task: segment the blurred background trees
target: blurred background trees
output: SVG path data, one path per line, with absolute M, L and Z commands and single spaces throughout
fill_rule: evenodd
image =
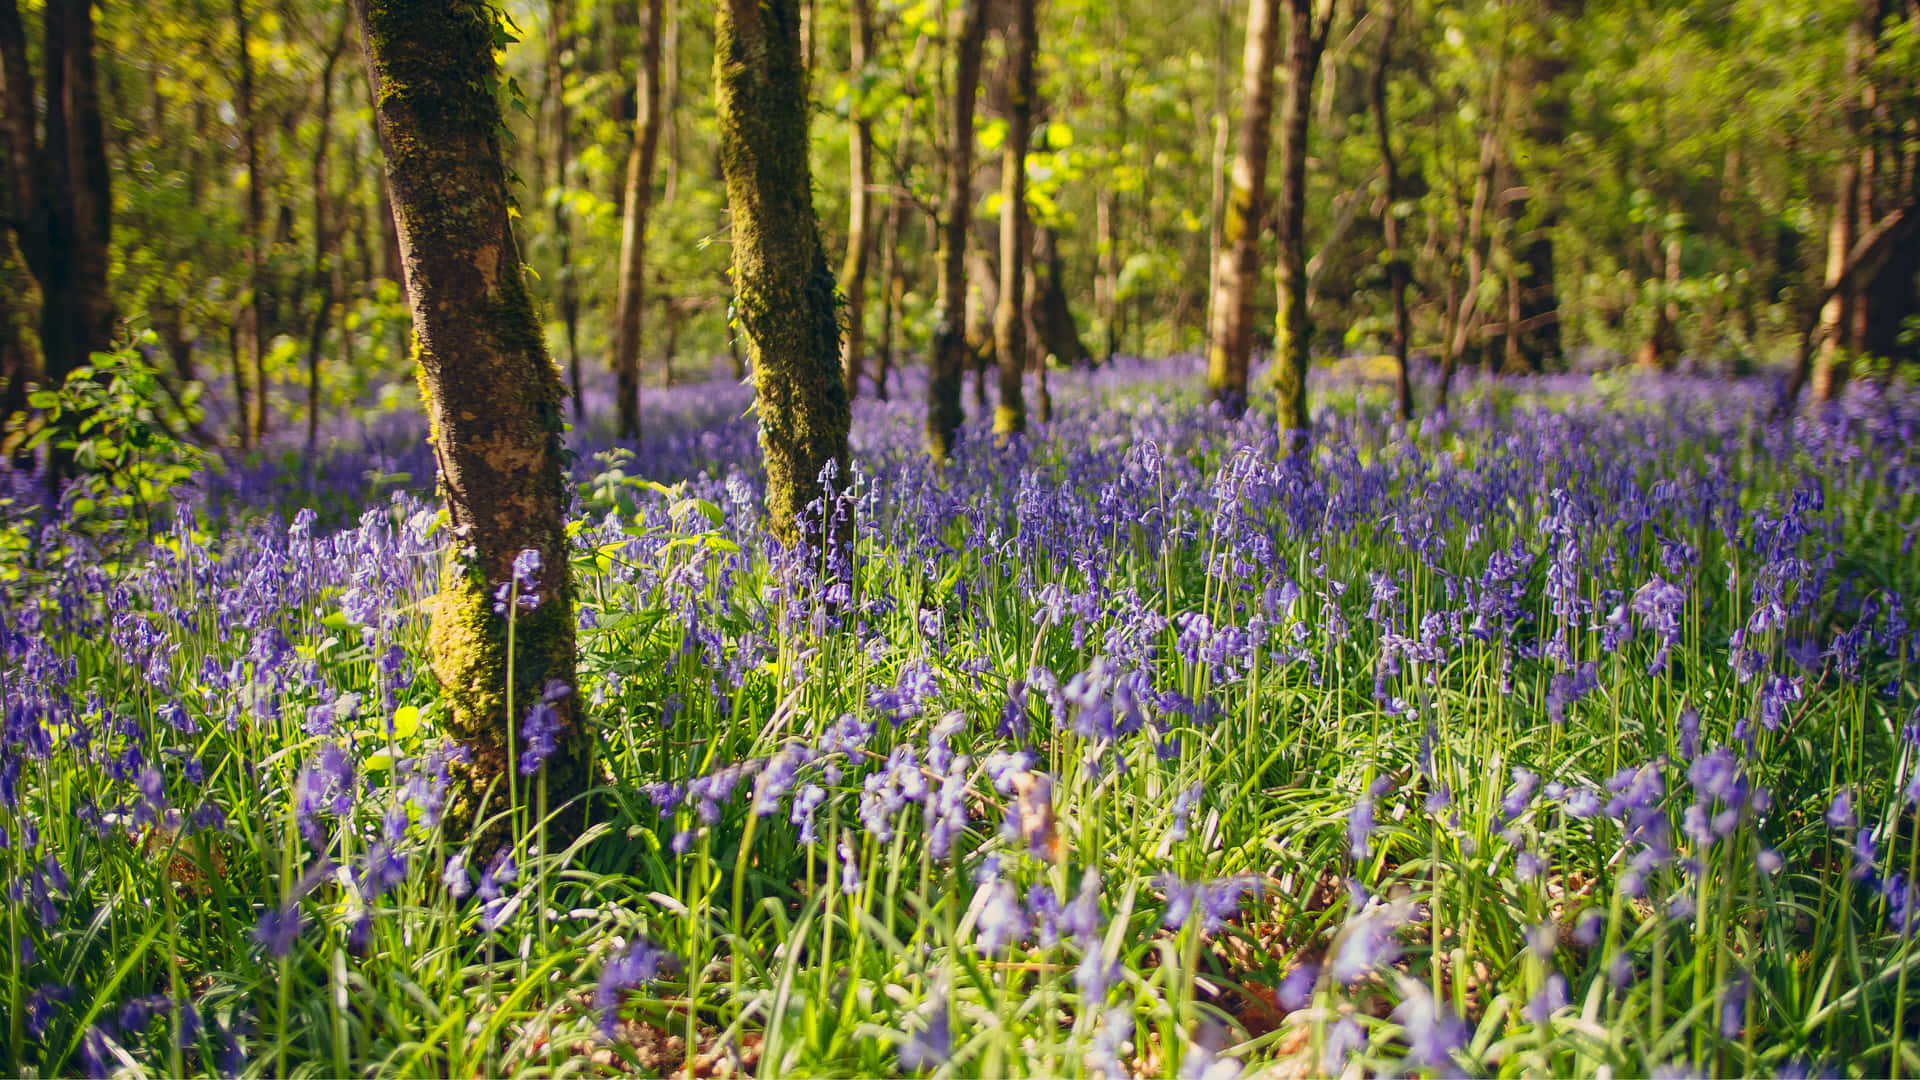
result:
M 1312 356 L 1410 353 L 1445 370 L 1535 371 L 1604 360 L 1733 372 L 1768 366 L 1817 398 L 1916 358 L 1916 129 L 1920 116 L 1920 5 L 1913 0 L 1527 0 L 1286 3 L 1275 13 L 1273 155 L 1258 201 L 1232 190 L 1241 139 L 1247 0 L 1171 5 L 1152 0 L 1039 0 L 1031 96 L 1018 93 L 1021 2 L 984 2 L 985 41 L 966 185 L 968 364 L 993 351 L 991 315 L 1008 280 L 1023 309 L 998 338 L 1024 351 L 1015 368 L 1204 349 L 1243 206 L 1256 208 L 1248 301 L 1255 403 L 1272 401 L 1267 366 L 1281 322 Z M 357 33 L 336 4 L 304 0 L 0 0 L 0 67 L 6 150 L 0 196 L 0 406 L 11 412 L 94 350 L 140 332 L 167 393 L 205 382 L 203 436 L 243 448 L 281 432 L 287 446 L 344 412 L 414 404 L 391 196 L 381 178 Z M 500 85 L 519 234 L 551 343 L 578 399 L 574 421 L 640 429 L 632 392 L 581 394 L 624 370 L 635 385 L 658 385 L 738 356 L 712 75 L 713 10 L 684 0 L 509 0 Z M 897 390 L 901 370 L 925 365 L 939 319 L 953 96 L 961 0 L 803 2 L 813 186 L 826 255 L 861 329 L 845 342 L 844 373 L 860 395 Z M 1004 273 L 997 227 L 1007 192 L 1025 188 L 1017 274 Z M 1287 194 L 1290 131 L 1299 139 L 1298 223 Z M 1027 153 L 1009 154 L 1026 101 Z M 1024 159 L 1024 185 L 1006 183 L 1007 161 Z

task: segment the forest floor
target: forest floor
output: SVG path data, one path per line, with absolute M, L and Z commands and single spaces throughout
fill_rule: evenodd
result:
M 1863 393 L 1822 416 L 1767 421 L 1772 384 L 1610 374 L 1467 384 L 1452 416 L 1397 425 L 1366 363 L 1317 374 L 1313 449 L 1290 457 L 1261 415 L 1234 422 L 1195 404 L 1191 360 L 1056 375 L 1054 422 L 1005 450 L 972 433 L 945 470 L 925 460 L 917 386 L 856 406 L 856 568 L 838 584 L 777 550 L 763 529 L 748 392 L 724 380 L 650 393 L 638 450 L 577 433 L 580 685 L 600 776 L 585 837 L 561 850 L 546 841 L 544 800 L 509 804 L 510 843 L 480 851 L 442 826 L 449 748 L 422 615 L 447 542 L 422 486 L 431 468 L 403 415 L 376 422 L 299 468 L 263 454 L 209 481 L 210 508 L 161 519 L 150 538 L 79 519 L 34 534 L 33 557 L 0 573 L 1 789 L 11 1072 L 193 1075 L 1154 1075 L 1478 1073 L 1509 1075 L 1889 1074 L 1920 1069 L 1909 980 L 1920 835 L 1920 631 L 1906 614 L 1920 591 L 1920 395 Z

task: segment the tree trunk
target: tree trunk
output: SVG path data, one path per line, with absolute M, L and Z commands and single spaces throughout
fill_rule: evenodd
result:
M 645 35 L 637 87 L 637 122 L 629 150 L 615 320 L 616 335 L 614 365 L 617 378 L 617 405 L 621 439 L 638 440 L 640 433 L 641 332 L 645 297 L 645 254 L 647 221 L 651 205 L 652 177 L 662 118 L 660 77 L 663 39 L 664 0 L 646 0 Z
M 1049 359 L 1064 366 L 1075 368 L 1091 366 L 1093 358 L 1091 352 L 1082 340 L 1063 284 L 1064 270 L 1063 259 L 1059 252 L 1057 235 L 1051 227 L 1036 227 L 1032 266 L 1034 291 L 1029 303 L 1033 311 L 1032 322 L 1038 337 L 1038 352 L 1043 367 Z
M 48 386 L 60 386 L 74 369 L 111 345 L 112 309 L 107 287 L 111 217 L 111 197 L 93 56 L 94 38 L 90 0 L 47 0 L 43 14 L 44 97 L 36 98 L 23 24 L 13 0 L 0 0 L 0 117 L 4 117 L 6 205 L 20 208 L 10 222 L 22 259 L 40 291 L 39 331 L 43 373 Z M 50 449 L 46 476 L 49 496 L 55 498 L 71 464 L 65 452 Z M 36 138 L 35 112 L 39 100 L 45 100 L 44 142 Z
M 557 715 L 559 745 L 544 765 L 548 805 L 560 807 L 589 787 L 591 745 L 577 711 L 577 695 L 547 692 L 554 683 L 571 691 L 575 680 L 574 590 L 564 516 L 568 495 L 561 438 L 565 388 L 548 353 L 510 224 L 507 178 L 499 143 L 502 115 L 490 85 L 499 77 L 492 57 L 496 15 L 483 0 L 356 0 L 371 74 L 375 119 L 397 210 L 400 248 L 418 348 L 420 382 L 453 536 L 432 608 L 429 639 L 433 668 L 443 690 L 448 728 L 472 756 L 455 767 L 458 789 L 449 805 L 450 836 L 468 828 L 496 838 L 499 830 L 478 817 L 483 801 L 491 814 L 510 801 L 496 785 L 524 790 L 511 765 L 524 750 L 510 734 L 534 704 L 547 699 Z M 495 610 L 495 594 L 515 581 L 515 562 L 528 550 L 538 553 L 537 606 L 508 617 Z M 581 814 L 561 818 L 563 833 L 579 825 Z
M 548 193 L 557 252 L 557 299 L 567 353 L 570 392 L 575 420 L 584 418 L 578 338 L 581 305 L 571 257 L 571 223 L 566 196 L 571 158 L 571 112 L 566 100 L 567 55 L 572 49 L 568 9 L 563 0 L 551 0 L 548 24 L 546 86 L 553 146 L 554 191 Z M 616 4 L 616 10 L 626 10 L 625 4 Z
M 1536 373 L 1562 361 L 1563 354 L 1552 232 L 1559 214 L 1546 170 L 1528 167 L 1516 176 L 1518 196 L 1507 200 L 1505 207 L 1514 253 L 1515 314 L 1508 320 L 1513 344 L 1509 366 Z M 1564 78 L 1570 67 L 1569 52 L 1556 44 L 1565 36 L 1559 22 L 1577 20 L 1583 12 L 1584 0 L 1539 0 L 1536 29 L 1541 42 L 1520 57 L 1520 71 L 1507 87 L 1516 97 L 1513 109 L 1519 124 L 1520 147 L 1531 154 L 1559 146 L 1565 137 L 1571 98 Z
M 268 426 L 265 345 L 268 323 L 264 209 L 257 126 L 254 104 L 254 73 L 250 50 L 250 26 L 245 0 L 231 0 L 238 41 L 236 105 L 247 167 L 247 234 L 250 277 L 249 334 L 254 398 L 250 415 L 245 399 L 241 397 L 240 424 L 242 449 L 265 434 Z
M 1829 232 L 1826 278 L 1829 294 L 1822 308 L 1819 352 L 1813 368 L 1810 389 L 1812 400 L 1817 404 L 1831 401 L 1839 395 L 1849 375 L 1846 353 L 1854 344 L 1851 336 L 1856 289 L 1852 280 L 1842 280 L 1842 269 L 1848 253 L 1854 245 L 1860 202 L 1860 181 L 1857 161 L 1851 157 L 1842 164 L 1836 192 L 1836 203 Z
M 1386 245 L 1387 269 L 1394 324 L 1392 343 L 1395 360 L 1396 413 L 1400 420 L 1409 422 L 1413 418 L 1414 406 L 1409 367 L 1411 323 L 1406 296 L 1410 281 L 1410 265 L 1403 252 L 1397 205 L 1402 189 L 1398 162 L 1392 144 L 1387 91 L 1393 41 L 1399 14 L 1395 6 L 1389 2 L 1379 11 L 1383 21 L 1380 49 L 1371 84 L 1371 97 L 1384 189 L 1384 207 L 1381 217 L 1383 236 Z
M 1012 72 L 1007 95 L 1007 128 L 1002 157 L 1002 200 L 1000 230 L 999 296 L 995 314 L 994 340 L 1000 363 L 999 381 L 1000 395 L 994 417 L 993 431 L 1002 440 L 1026 431 L 1027 419 L 1023 388 L 1024 365 L 1027 349 L 1025 326 L 1026 181 L 1025 168 L 1034 93 L 1034 63 L 1037 46 L 1035 0 L 1012 0 L 1013 18 L 1006 43 Z
M 1452 381 L 1473 337 L 1478 320 L 1478 299 L 1488 256 L 1484 247 L 1486 214 L 1498 165 L 1498 147 L 1505 102 L 1504 87 L 1504 52 L 1496 66 L 1490 96 L 1490 115 L 1483 131 L 1472 199 L 1467 212 L 1463 242 L 1466 276 L 1445 342 L 1440 380 L 1437 388 L 1434 411 L 1443 414 L 1447 408 Z
M 1920 231 L 1920 199 L 1895 209 L 1883 217 L 1857 239 L 1836 267 L 1829 259 L 1828 280 L 1801 323 L 1793 369 L 1773 412 L 1776 417 L 1784 415 L 1793 408 L 1812 373 L 1818 333 L 1829 325 L 1823 315 L 1829 302 L 1843 291 L 1854 288 L 1857 281 L 1870 279 L 1882 270 L 1891 253 L 1910 244 L 1916 231 Z
M 1276 217 L 1280 251 L 1276 267 L 1278 303 L 1272 380 L 1276 391 L 1280 430 L 1296 444 L 1303 441 L 1310 425 L 1306 384 L 1310 353 L 1311 326 L 1304 293 L 1307 285 L 1305 242 L 1306 161 L 1311 114 L 1312 89 L 1333 17 L 1332 0 L 1316 21 L 1315 0 L 1286 0 L 1288 23 L 1286 59 L 1287 81 L 1281 104 L 1280 159 L 1281 178 Z
M 968 330 L 969 288 L 967 254 L 972 218 L 972 171 L 975 103 L 985 30 L 985 0 L 961 0 L 955 15 L 956 71 L 946 148 L 946 190 L 943 198 L 938 303 L 940 314 L 932 345 L 925 440 L 929 454 L 938 461 L 950 456 L 964 415 L 961 403 L 963 376 L 971 353 Z
M 850 410 L 841 368 L 834 281 L 820 239 L 813 203 L 809 163 L 807 79 L 801 47 L 799 0 L 725 0 L 717 8 L 715 36 L 716 111 L 731 221 L 732 268 L 737 310 L 751 347 L 761 443 L 766 461 L 769 528 L 782 543 L 819 545 L 825 539 L 819 519 L 804 520 L 810 503 L 835 493 L 846 483 Z M 850 524 L 835 515 L 835 543 L 843 542 Z M 823 488 L 821 473 L 833 464 L 832 491 Z
M 968 251 L 966 258 L 967 266 L 968 290 L 966 305 L 966 336 L 969 360 L 975 373 L 974 396 L 976 407 L 983 413 L 989 408 L 988 369 L 997 363 L 993 329 L 994 316 L 997 306 L 998 278 L 986 253 L 979 245 L 985 241 L 970 235 L 969 242 L 977 245 Z
M 1254 309 L 1253 290 L 1259 279 L 1259 248 L 1266 212 L 1267 172 L 1270 153 L 1275 53 L 1278 41 L 1279 0 L 1250 0 L 1243 64 L 1242 117 L 1237 150 L 1232 168 L 1231 191 L 1225 203 L 1221 240 L 1214 270 L 1215 292 L 1211 299 L 1208 380 L 1210 396 L 1231 416 L 1238 417 L 1247 409 Z
M 895 332 L 906 286 L 904 263 L 898 252 L 904 207 L 904 199 L 897 195 L 889 199 L 887 213 L 883 222 L 881 239 L 882 261 L 880 273 L 884 292 L 880 340 L 878 344 L 874 382 L 875 396 L 881 401 L 888 401 L 890 394 L 888 383 L 894 363 Z
M 314 296 L 316 306 L 310 328 L 307 355 L 307 410 L 305 443 L 310 469 L 317 444 L 321 359 L 336 291 L 328 257 L 331 232 L 327 216 L 328 156 L 332 135 L 334 73 L 347 42 L 348 19 L 344 18 L 323 66 L 318 122 L 312 164 L 312 194 L 313 242 L 309 290 Z
M 1225 252 L 1224 221 L 1226 200 L 1230 118 L 1227 77 L 1230 59 L 1229 46 L 1233 0 L 1217 0 L 1215 16 L 1215 49 L 1212 76 L 1212 150 L 1209 169 L 1210 193 L 1208 225 L 1208 293 L 1207 322 L 1211 362 L 1211 336 L 1218 323 L 1215 307 L 1220 298 L 1220 268 Z M 1097 225 L 1104 241 L 1109 229 L 1106 203 L 1103 199 L 1097 202 Z M 1268 25 L 1273 26 L 1271 0 L 1252 0 L 1251 7 L 1268 6 Z M 1266 63 L 1270 87 L 1272 61 L 1270 46 Z M 1111 60 L 1103 56 L 1103 76 L 1108 76 Z M 1248 42 L 1250 47 L 1254 37 L 1250 19 Z
M 866 279 L 870 248 L 869 227 L 872 215 L 869 192 L 873 182 L 872 149 L 872 124 L 864 109 L 865 72 L 873 46 L 871 0 L 851 0 L 851 51 L 849 67 L 849 92 L 851 105 L 849 217 L 848 243 L 840 282 L 846 299 L 846 336 L 842 361 L 849 399 L 856 397 L 863 374 L 865 334 Z

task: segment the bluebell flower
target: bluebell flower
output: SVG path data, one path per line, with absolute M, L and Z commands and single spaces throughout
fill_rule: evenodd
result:
M 263 912 L 252 933 L 253 939 L 264 948 L 268 955 L 277 959 L 287 956 L 302 933 L 305 925 L 304 915 L 296 902 L 283 907 L 271 908 Z
M 1853 808 L 1853 797 L 1850 789 L 1843 788 L 1837 791 L 1825 813 L 1824 818 L 1829 827 L 1836 830 L 1851 828 L 1855 823 Z
M 1362 796 L 1349 813 L 1347 831 L 1350 857 L 1358 862 L 1367 860 L 1370 856 L 1370 837 L 1376 826 L 1373 797 L 1370 793 Z
M 1555 971 L 1548 976 L 1540 991 L 1528 1001 L 1525 1011 L 1527 1018 L 1535 1024 L 1546 1024 L 1553 1014 L 1568 1005 L 1568 985 L 1565 976 Z
M 1366 1046 L 1367 1038 L 1365 1032 L 1356 1021 L 1349 1017 L 1343 1017 L 1327 1027 L 1323 1042 L 1322 1073 L 1328 1076 L 1334 1076 L 1344 1071 L 1347 1061 L 1353 1054 Z
M 861 891 L 862 883 L 855 853 L 846 836 L 842 835 L 839 842 L 838 850 L 841 866 L 841 892 L 847 896 L 855 896 Z
M 558 738 L 562 730 L 559 714 L 554 705 L 544 700 L 533 705 L 522 722 L 520 732 L 525 744 L 520 754 L 517 769 L 520 776 L 529 777 L 538 772 L 547 760 L 558 748 Z
M 456 901 L 461 900 L 472 892 L 472 882 L 464 863 L 465 853 L 456 852 L 447 859 L 440 880 L 451 898 Z
M 1083 1008 L 1098 1008 L 1104 1004 L 1110 987 L 1121 979 L 1121 969 L 1117 960 L 1108 960 L 1095 942 L 1088 947 L 1074 973 L 1074 978 Z
M 1003 880 L 996 880 L 984 886 L 989 891 L 987 900 L 980 912 L 975 929 L 975 946 L 985 956 L 1004 956 L 1030 929 L 1026 913 L 1013 886 Z
M 929 1014 L 926 1024 L 908 1032 L 900 1045 L 898 1053 L 901 1067 L 908 1072 L 935 1069 L 947 1063 L 952 1054 L 952 1037 L 950 1007 L 943 988 L 937 988 L 931 997 Z
M 1752 976 L 1743 972 L 1723 988 L 1719 1026 L 1720 1035 L 1724 1039 L 1732 1040 L 1738 1038 L 1746 1023 L 1747 1008 Z
M 1436 1001 L 1425 986 L 1407 979 L 1402 984 L 1406 997 L 1393 1009 L 1392 1017 L 1401 1027 L 1409 1046 L 1406 1062 L 1414 1068 L 1448 1070 L 1453 1068 L 1453 1055 L 1465 1050 L 1469 1033 L 1466 1023 L 1443 1004 Z
M 595 991 L 593 1006 L 600 1015 L 599 1029 L 604 1038 L 614 1038 L 618 1019 L 618 1007 L 625 992 L 653 981 L 677 966 L 677 960 L 671 953 L 645 938 L 640 938 L 619 950 L 604 963 Z
M 315 848 L 325 847 L 326 835 L 320 828 L 318 820 L 323 814 L 341 818 L 351 812 L 356 795 L 354 769 L 345 749 L 337 743 L 323 743 L 303 767 L 296 784 L 296 816 L 301 832 Z
M 1305 1008 L 1310 1002 L 1321 971 L 1318 964 L 1305 963 L 1294 967 L 1282 980 L 1275 993 L 1275 1001 L 1283 1010 L 1293 1011 Z

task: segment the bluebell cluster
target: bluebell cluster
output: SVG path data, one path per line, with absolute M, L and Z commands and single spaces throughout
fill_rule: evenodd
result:
M 1305 1071 L 1700 1069 L 1750 1073 L 1831 1062 L 1867 1036 L 1911 1038 L 1904 1019 L 1920 801 L 1920 630 L 1906 614 L 1920 585 L 1920 398 L 1862 394 L 1822 416 L 1766 421 L 1770 387 L 1659 376 L 1630 383 L 1569 376 L 1471 388 L 1455 415 L 1399 426 L 1359 382 L 1326 381 L 1311 452 L 1293 455 L 1258 418 L 1232 422 L 1166 390 L 1167 365 L 1062 376 L 1060 419 L 1003 449 L 972 428 L 948 468 L 927 462 L 911 405 L 860 402 L 847 494 L 812 511 L 850 524 L 850 554 L 781 548 L 762 528 L 754 435 L 731 387 L 676 392 L 637 449 L 576 440 L 575 548 L 583 713 L 592 730 L 604 837 L 568 854 L 543 850 L 537 833 L 479 852 L 442 827 L 458 746 L 442 737 L 424 620 L 447 538 L 419 484 L 370 493 L 367 474 L 425 473 L 405 449 L 331 455 L 301 489 L 236 466 L 136 550 L 108 551 L 97 534 L 27 519 L 42 557 L 3 584 L 0 829 L 16 943 L 9 977 L 50 1072 L 111 1071 L 123 1059 L 205 1073 L 256 1067 L 274 1040 L 330 1044 L 273 1003 L 279 980 L 386 963 L 457 925 L 475 975 L 535 940 L 581 951 L 543 990 L 588 1039 L 617 1039 L 642 987 L 727 987 L 699 1007 L 749 1026 L 772 1023 L 776 951 L 829 985 L 896 947 L 877 1001 L 900 1070 L 967 1069 L 969 1036 L 996 1022 L 980 988 L 1055 995 L 1024 1032 L 1113 1078 L 1145 1057 L 1214 1080 L 1266 1055 L 1293 1055 Z M 159 889 L 206 923 L 181 980 L 156 956 L 117 977 L 95 925 L 138 940 L 160 916 Z M 557 747 L 559 681 L 516 718 L 518 771 L 535 777 Z M 798 944 L 744 932 L 758 902 L 841 928 Z M 508 616 L 541 603 L 539 556 L 529 551 L 494 588 Z M 357 515 L 272 514 L 303 497 L 337 508 L 357 489 Z M 1621 1025 L 1604 1053 L 1582 1042 L 1595 1026 Z M 1201 1038 L 1203 1012 L 1232 1035 Z

